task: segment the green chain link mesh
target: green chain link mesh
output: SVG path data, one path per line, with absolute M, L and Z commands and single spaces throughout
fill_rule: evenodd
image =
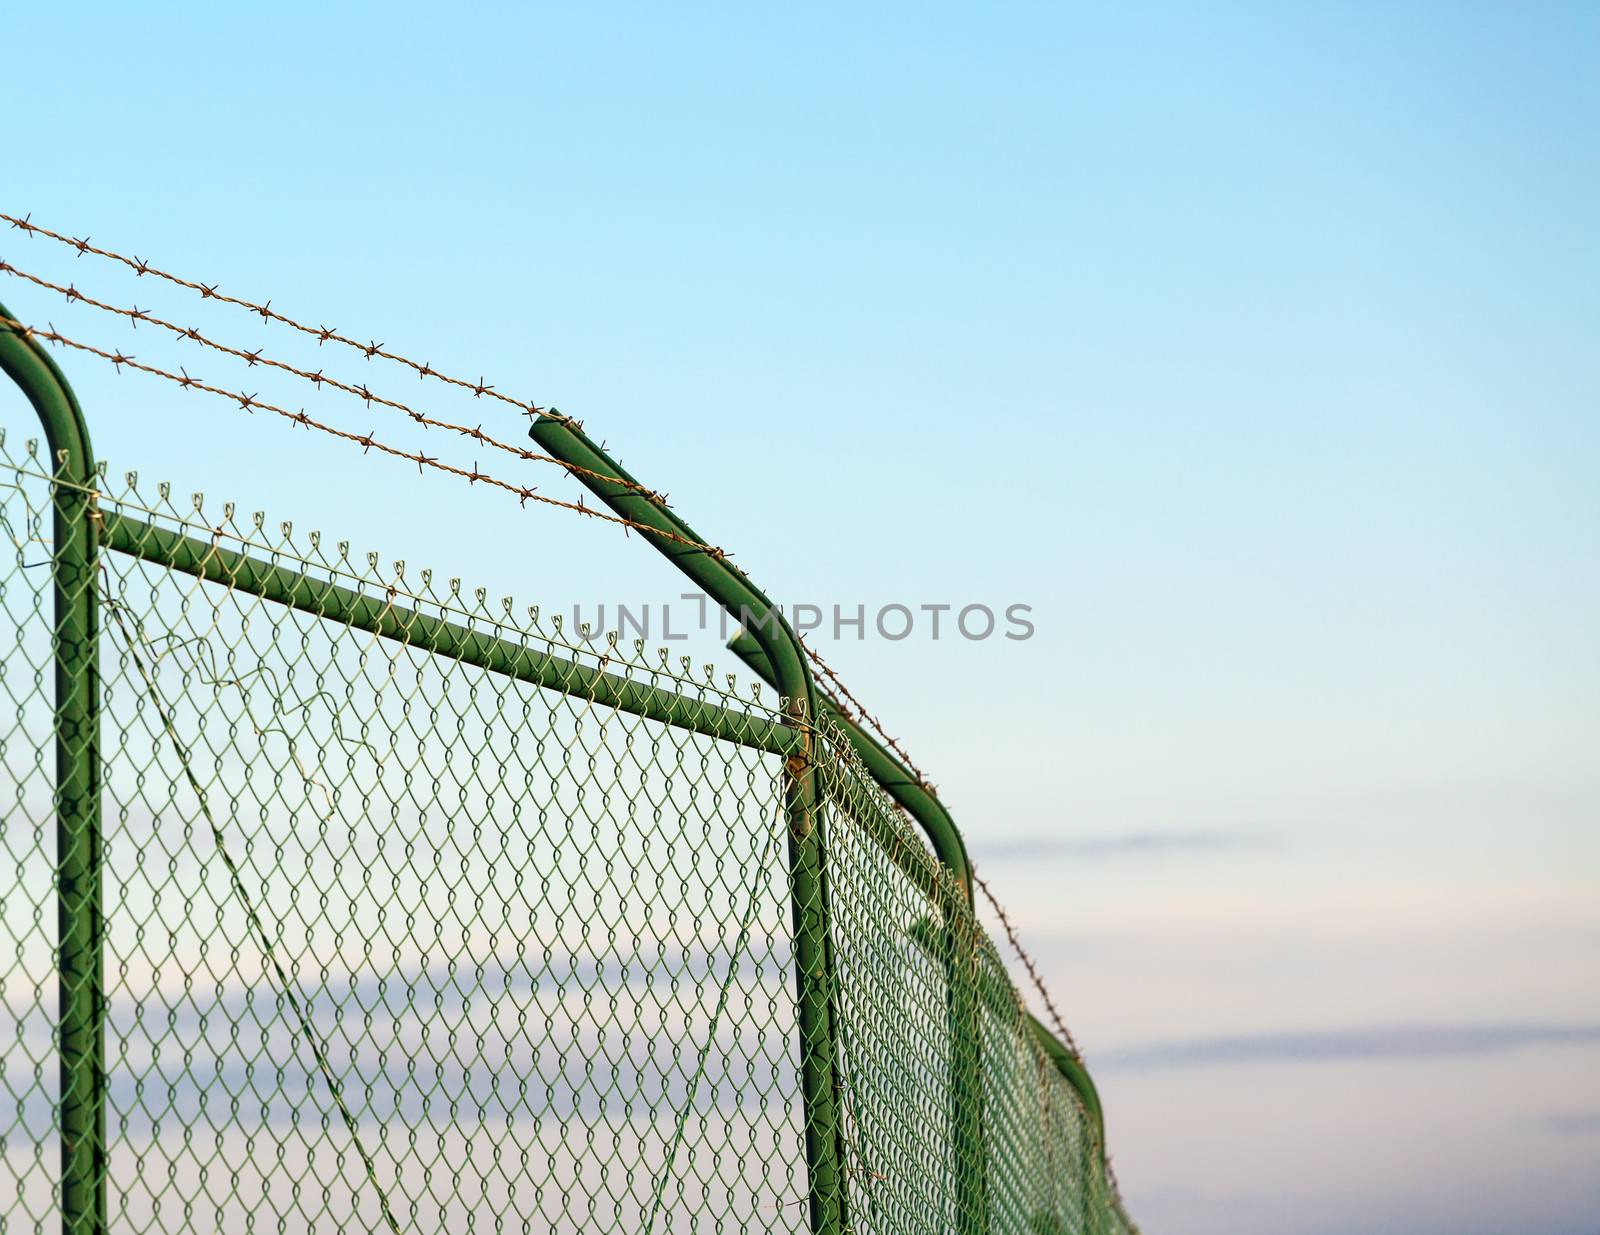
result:
M 123 496 L 99 499 L 107 540 L 99 561 L 106 1229 L 121 1232 L 722 1232 L 807 1230 L 806 1127 L 796 995 L 781 709 L 638 646 L 597 648 L 513 607 L 267 522 L 140 498 L 131 475 Z M 1108 1189 L 1091 1118 L 1030 1036 L 1018 997 L 955 884 L 834 733 L 819 735 L 840 1121 L 849 1232 L 1096 1233 L 1130 1230 Z M 32 445 L 15 461 L 0 440 L 7 561 L 0 565 L 0 796 L 0 993 L 6 1016 L 0 1104 L 0 1235 L 62 1230 L 53 721 L 49 473 Z M 321 587 L 319 605 L 292 606 L 175 566 L 170 533 Z M 416 635 L 429 620 L 465 633 L 471 649 L 447 656 Z M 405 629 L 395 638 L 354 620 L 329 583 Z M 617 690 L 656 702 L 622 707 Z M 552 686 L 548 665 L 573 667 Z

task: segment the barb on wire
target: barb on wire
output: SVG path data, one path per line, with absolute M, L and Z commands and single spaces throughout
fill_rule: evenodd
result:
M 861 721 L 871 728 L 900 759 L 915 777 L 919 785 L 930 792 L 934 792 L 934 785 L 914 762 L 899 741 L 889 734 L 879 719 L 869 712 L 816 650 L 807 643 L 802 634 L 801 643 L 812 662 L 828 681 L 836 694 L 833 701 L 852 719 Z
M 481 376 L 475 382 L 448 375 L 424 362 L 418 362 L 388 350 L 374 340 L 364 343 L 341 334 L 332 327 L 306 325 L 272 308 L 270 300 L 260 303 L 218 291 L 219 284 L 204 284 L 169 273 L 138 257 L 131 257 L 90 244 L 88 237 L 74 238 L 33 223 L 29 217 L 18 217 L 0 211 L 0 219 L 30 235 L 43 236 L 76 250 L 79 256 L 88 253 L 122 264 L 141 276 L 150 276 L 194 291 L 202 298 L 240 307 L 258 315 L 265 321 L 274 321 L 316 339 L 320 344 L 335 343 L 358 351 L 369 361 L 376 357 L 400 364 L 416 372 L 419 379 L 430 378 L 469 391 L 476 397 L 496 400 L 531 416 L 548 416 L 565 421 L 569 419 L 552 410 L 498 391 Z
M 1082 1062 L 1081 1052 L 1067 1027 L 1031 957 L 1023 946 L 1013 923 L 1003 907 L 986 882 L 974 872 L 973 881 L 982 892 L 1001 924 L 1015 953 L 1040 997 L 1055 1029 L 1074 1057 Z
M 1040 998 L 1056 1032 L 1073 1057 L 1081 1066 L 1084 1062 L 1081 1051 L 1054 1002 L 1032 958 L 1022 944 L 1014 924 L 1003 906 L 984 879 L 974 871 L 972 877 L 1002 926 L 1012 949 L 1022 965 Z M 1118 1212 L 1126 1216 L 1120 1185 L 1109 1155 L 1103 1159 L 1106 1183 Z M 1131 1220 L 1128 1224 L 1134 1235 L 1139 1235 Z
M 429 416 L 400 401 L 374 393 L 364 384 L 358 386 L 330 376 L 320 370 L 313 372 L 264 355 L 262 349 L 248 351 L 219 343 L 202 334 L 197 328 L 181 326 L 135 306 L 124 308 L 101 301 L 78 290 L 75 285 L 62 286 L 0 259 L 0 272 L 62 295 L 68 302 L 82 304 L 129 320 L 135 327 L 144 322 L 166 330 L 179 338 L 245 361 L 248 366 L 265 366 L 297 376 L 313 384 L 319 390 L 326 386 L 361 399 L 369 407 L 376 405 L 401 413 L 421 426 L 442 428 L 517 457 L 522 460 L 556 464 L 571 473 L 627 487 L 666 507 L 666 496 L 650 490 L 632 480 L 595 471 L 555 457 L 502 441 L 484 432 L 481 425 L 469 426 Z
M 378 441 L 371 432 L 358 434 L 320 422 L 301 410 L 293 412 L 247 393 L 230 391 L 204 382 L 181 369 L 179 375 L 139 361 L 127 353 L 109 351 L 68 338 L 51 328 L 41 328 L 1 315 L 0 326 L 8 327 L 31 339 L 38 339 L 100 357 L 118 367 L 124 366 L 171 381 L 184 389 L 199 390 L 232 401 L 245 411 L 266 410 L 308 429 L 313 429 L 369 449 L 417 464 L 420 474 L 425 467 L 469 480 L 475 473 L 419 452 L 412 452 Z M 720 559 L 728 556 L 723 550 L 667 530 L 658 529 L 630 519 L 538 493 L 533 487 L 519 485 L 476 471 L 476 481 L 510 492 L 524 505 L 530 500 L 560 508 L 704 551 Z

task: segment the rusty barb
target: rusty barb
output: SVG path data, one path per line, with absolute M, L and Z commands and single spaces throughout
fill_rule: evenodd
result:
M 266 410 L 295 424 L 362 446 L 364 453 L 372 450 L 417 464 L 420 473 L 425 467 L 509 492 L 524 505 L 531 500 L 696 548 L 719 557 L 726 557 L 722 550 L 674 533 L 590 507 L 581 500 L 571 502 L 541 494 L 534 487 L 517 485 L 481 471 L 475 462 L 470 470 L 441 461 L 420 451 L 413 453 L 377 440 L 372 433 L 359 434 L 323 423 L 309 416 L 302 408 L 294 412 L 249 393 L 229 391 L 189 375 L 185 369 L 175 373 L 139 361 L 130 354 L 107 350 L 66 337 L 52 327 L 40 328 L 0 314 L 0 326 L 7 326 L 21 335 L 97 356 L 113 364 L 120 371 L 123 366 L 170 381 L 183 389 L 201 391 L 231 401 L 244 411 Z

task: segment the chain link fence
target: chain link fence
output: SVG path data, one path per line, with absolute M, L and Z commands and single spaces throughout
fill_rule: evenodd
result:
M 280 524 L 122 484 L 0 435 L 0 755 L 0 995 L 5 1017 L 0 1109 L 0 1235 L 123 1232 L 797 1232 L 1043 1235 L 1132 1231 L 1108 1182 L 1095 1105 L 1027 1015 L 961 884 L 867 770 L 831 716 L 797 717 L 791 700 L 745 692 L 637 644 L 596 648 L 534 612 Z M 87 532 L 71 557 L 63 528 Z

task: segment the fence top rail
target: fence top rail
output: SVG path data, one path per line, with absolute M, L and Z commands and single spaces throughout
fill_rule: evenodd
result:
M 96 499 L 105 547 L 228 587 L 535 684 L 716 738 L 787 755 L 795 746 L 796 734 L 782 722 L 781 702 L 754 680 L 743 695 L 733 674 L 718 681 L 708 665 L 698 672 L 687 656 L 674 665 L 665 647 L 651 659 L 643 639 L 626 644 L 611 630 L 599 646 L 570 630 L 560 614 L 544 615 L 533 605 L 521 616 L 508 596 L 493 607 L 484 588 L 465 593 L 458 578 L 437 586 L 431 569 L 409 572 L 403 559 L 384 572 L 377 553 L 354 554 L 346 540 L 328 544 L 317 530 L 307 533 L 302 547 L 289 521 L 272 526 L 261 511 L 242 518 L 232 503 L 222 503 L 219 519 L 208 517 L 204 499 L 196 493 L 187 512 L 174 503 L 170 484 L 160 483 L 153 503 L 140 496 L 137 473 L 128 472 L 120 495 L 70 480 L 39 457 L 39 442 L 27 440 L 22 460 L 13 457 L 0 427 L 0 463 L 17 475 L 84 493 Z M 48 546 L 41 509 L 29 508 L 30 535 L 11 537 Z M 103 486 L 109 478 L 103 463 L 94 473 Z

